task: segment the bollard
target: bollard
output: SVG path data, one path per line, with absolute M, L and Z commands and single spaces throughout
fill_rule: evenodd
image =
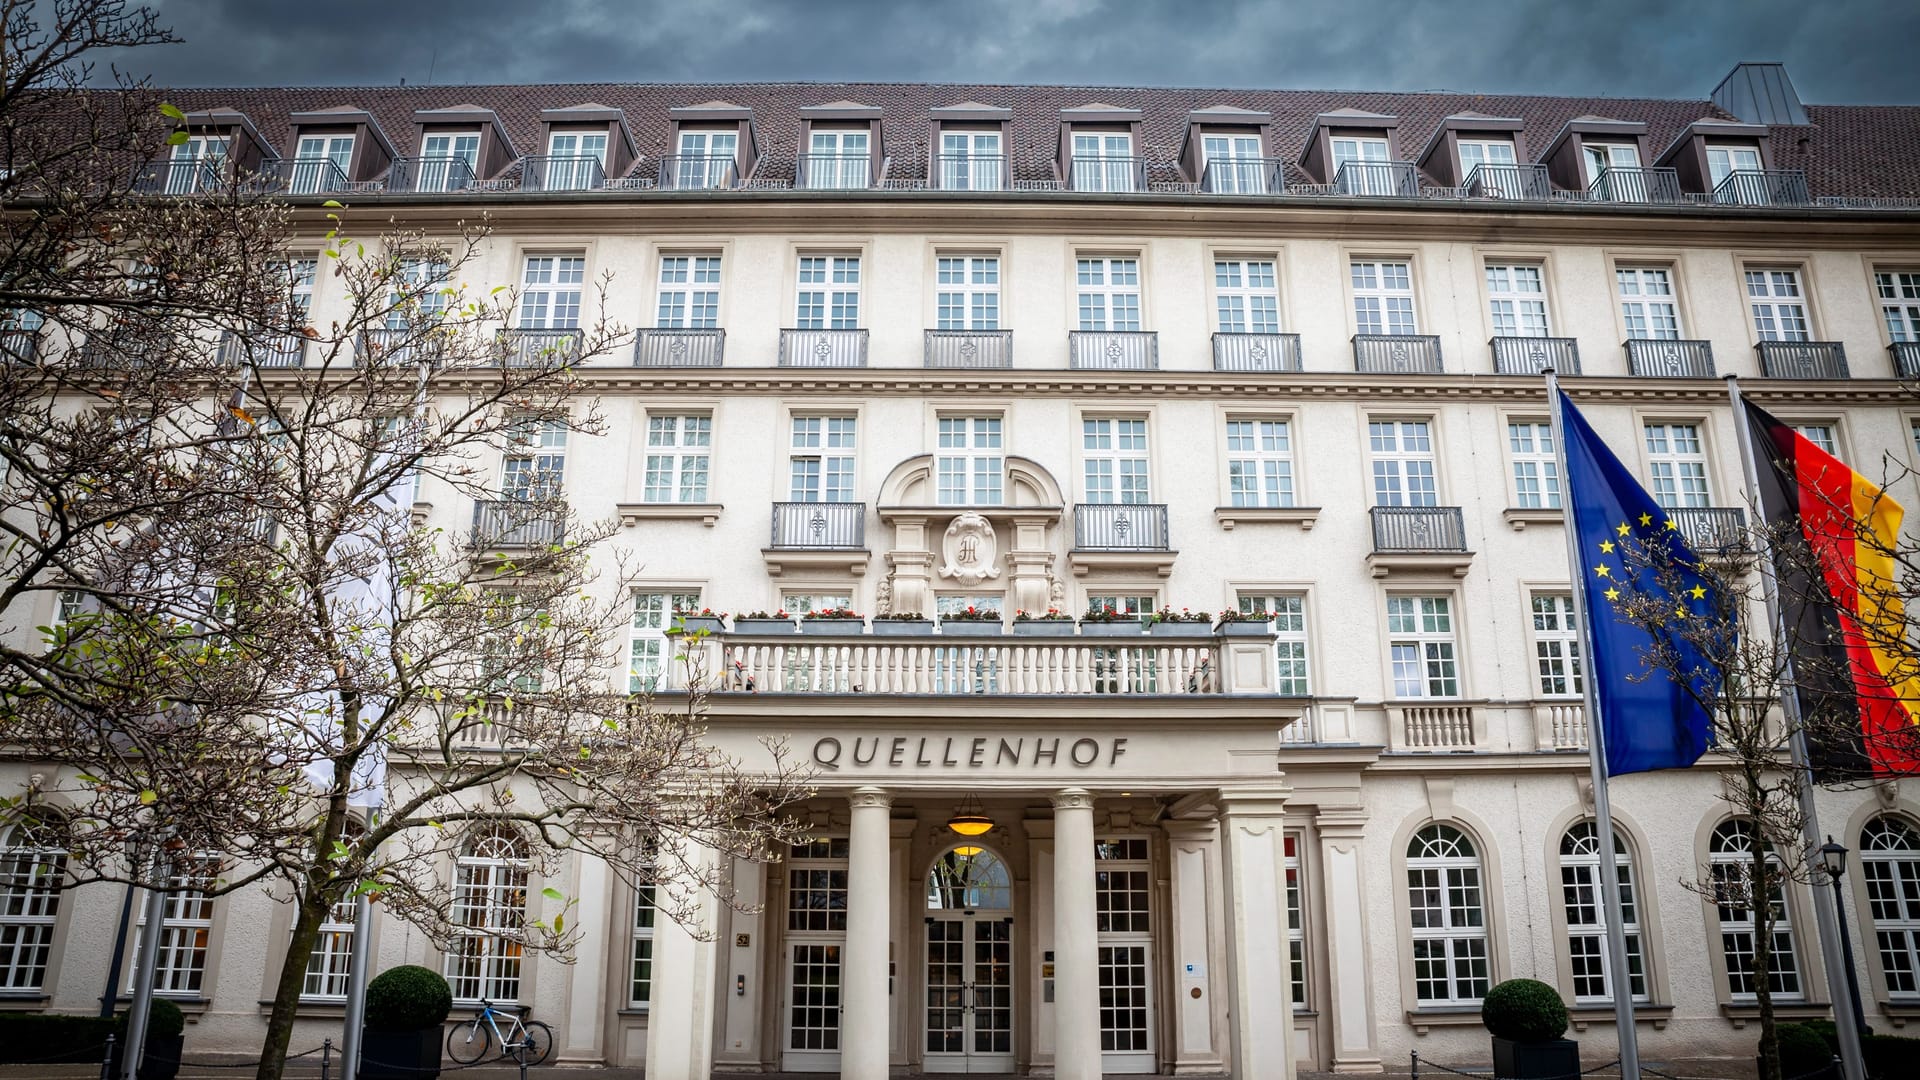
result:
M 102 1063 L 99 1080 L 111 1080 L 116 1038 L 114 1033 L 109 1032 L 104 1048 L 105 1052 Z
M 321 1050 L 320 1073 L 320 1080 L 330 1080 L 330 1069 L 331 1037 L 326 1037 L 323 1041 Z
M 1417 1050 L 1411 1052 L 1411 1074 L 1412 1080 L 1418 1080 L 1419 1076 L 1419 1058 Z

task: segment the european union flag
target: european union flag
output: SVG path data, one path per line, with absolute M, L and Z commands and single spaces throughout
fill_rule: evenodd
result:
M 1687 634 L 1665 631 L 1659 645 L 1678 661 L 1651 670 L 1646 659 L 1656 646 L 1652 632 L 1621 619 L 1616 605 L 1629 597 L 1670 601 L 1676 620 L 1708 617 L 1720 609 L 1713 582 L 1687 568 L 1663 585 L 1648 564 L 1647 553 L 1665 549 L 1674 567 L 1691 568 L 1699 564 L 1675 520 L 1640 485 L 1560 391 L 1566 493 L 1580 564 L 1571 569 L 1586 581 L 1588 650 L 1585 675 L 1593 681 L 1608 775 L 1692 766 L 1711 743 L 1711 717 L 1698 698 L 1720 684 L 1712 666 Z M 1676 673 L 1692 680 L 1693 693 L 1673 677 Z

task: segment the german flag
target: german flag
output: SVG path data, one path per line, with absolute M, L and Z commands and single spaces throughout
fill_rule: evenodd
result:
M 1897 587 L 1894 557 L 1904 510 L 1874 484 L 1767 412 L 1744 401 L 1759 481 L 1759 501 L 1772 541 L 1781 610 L 1795 664 L 1795 682 L 1816 781 L 1831 782 L 1920 773 L 1920 662 L 1909 645 L 1910 633 Z

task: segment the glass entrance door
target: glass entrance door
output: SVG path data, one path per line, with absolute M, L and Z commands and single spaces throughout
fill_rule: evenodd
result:
M 1011 877 L 1003 860 L 976 844 L 962 844 L 939 858 L 928 876 L 925 957 L 924 1070 L 929 1073 L 1011 1073 L 1014 1069 L 1013 1036 L 1013 933 Z

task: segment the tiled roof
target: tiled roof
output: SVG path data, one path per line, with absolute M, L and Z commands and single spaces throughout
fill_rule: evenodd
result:
M 516 147 L 540 145 L 540 112 L 592 101 L 623 110 L 643 158 L 636 171 L 651 176 L 652 162 L 667 153 L 669 109 L 722 101 L 752 109 L 768 175 L 789 175 L 799 146 L 801 109 L 850 101 L 883 108 L 882 137 L 896 179 L 925 177 L 930 110 L 972 102 L 1012 109 L 1010 165 L 1017 180 L 1051 177 L 1061 110 L 1085 108 L 1090 102 L 1144 113 L 1142 155 L 1154 163 L 1177 159 L 1190 111 L 1222 106 L 1272 114 L 1267 128 L 1272 156 L 1295 162 L 1317 115 L 1348 110 L 1397 116 L 1402 158 L 1426 146 L 1445 117 L 1474 114 L 1522 119 L 1530 154 L 1538 154 L 1569 120 L 1595 115 L 1647 123 L 1650 144 L 1656 153 L 1697 119 L 1734 119 L 1707 100 L 1595 98 L 1467 94 L 889 83 L 627 84 L 181 89 L 166 92 L 173 103 L 191 112 L 223 107 L 241 110 L 280 153 L 289 153 L 289 115 L 351 105 L 372 112 L 403 155 L 415 152 L 420 138 L 411 117 L 419 110 L 478 105 L 496 111 Z M 1813 195 L 1920 196 L 1920 106 L 1809 106 L 1810 126 L 1776 128 L 1771 139 L 1777 168 L 1806 168 Z

